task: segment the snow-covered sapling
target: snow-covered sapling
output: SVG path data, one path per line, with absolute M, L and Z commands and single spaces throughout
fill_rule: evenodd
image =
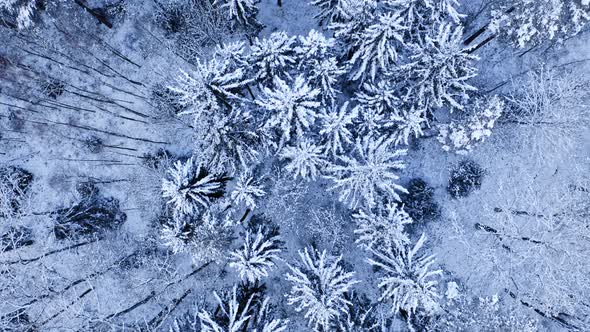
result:
M 257 231 L 247 230 L 246 233 L 244 243 L 242 248 L 231 253 L 230 266 L 238 271 L 241 279 L 253 284 L 265 277 L 267 277 L 270 270 L 275 266 L 275 262 L 279 259 L 279 254 L 282 250 L 282 242 L 279 236 L 268 232 L 264 232 L 262 227 L 258 227 Z
M 322 138 L 323 150 L 325 154 L 331 154 L 332 157 L 345 152 L 345 147 L 353 143 L 353 135 L 351 131 L 353 124 L 353 120 L 357 118 L 358 114 L 358 108 L 348 109 L 349 102 L 346 102 L 338 107 L 333 107 L 328 109 L 324 108 L 319 115 L 321 126 L 320 132 L 319 133 Z
M 590 0 L 541 0 L 533 1 L 525 0 L 511 1 L 503 0 L 498 2 L 496 7 L 492 12 L 491 30 L 495 33 L 499 33 L 511 42 L 519 47 L 534 46 L 550 41 L 561 41 L 580 32 L 590 20 Z
M 290 67 L 295 65 L 296 61 L 294 46 L 295 41 L 295 37 L 289 37 L 285 32 L 281 31 L 272 33 L 267 39 L 255 39 L 254 43 L 251 47 L 249 62 L 253 64 L 256 78 L 261 81 L 267 81 L 278 76 L 282 76 Z
M 469 98 L 469 93 L 478 90 L 467 81 L 476 76 L 477 72 L 474 63 L 479 57 L 469 53 L 462 43 L 463 31 L 461 27 L 454 27 L 450 24 L 441 24 L 432 36 L 426 37 L 424 42 L 413 46 L 414 51 L 409 64 L 401 66 L 399 75 L 406 81 L 403 94 L 405 101 L 420 110 L 429 111 L 446 106 L 452 109 L 463 110 L 466 102 Z
M 255 6 L 260 0 L 215 0 L 213 4 L 219 5 L 226 10 L 230 17 L 241 24 L 246 25 L 252 24 L 255 19 L 256 14 L 259 9 Z
M 280 154 L 281 159 L 287 159 L 287 164 L 285 168 L 288 172 L 292 173 L 294 178 L 300 177 L 305 180 L 314 180 L 321 174 L 327 163 L 321 147 L 315 145 L 313 142 L 308 139 L 303 139 L 295 146 L 288 146 L 284 147 Z
M 467 159 L 460 162 L 456 168 L 452 170 L 447 190 L 452 197 L 454 198 L 467 197 L 472 191 L 480 189 L 485 171 L 480 165 L 471 160 Z
M 388 204 L 384 207 L 378 207 L 373 211 L 368 211 L 360 210 L 353 216 L 357 225 L 357 229 L 353 232 L 358 236 L 356 243 L 367 249 L 372 249 L 396 247 L 401 247 L 409 242 L 409 238 L 405 231 L 405 226 L 412 223 L 413 221 L 403 208 L 395 204 Z
M 197 215 L 200 210 L 209 207 L 214 200 L 223 196 L 225 189 L 225 184 L 229 180 L 225 175 L 210 173 L 200 162 L 196 162 L 192 157 L 185 162 L 178 161 L 168 170 L 169 178 L 163 179 L 162 186 L 163 197 L 168 199 L 167 204 L 171 205 L 175 213 L 191 215 Z
M 341 263 L 341 258 L 328 255 L 325 251 L 321 252 L 313 248 L 309 250 L 306 247 L 303 251 L 299 251 L 301 262 L 297 265 L 289 265 L 291 272 L 285 277 L 293 284 L 287 298 L 287 303 L 295 306 L 295 310 L 299 312 L 304 311 L 309 326 L 316 330 L 321 329 L 328 332 L 333 324 L 336 323 L 336 319 L 345 312 L 349 303 L 346 295 L 358 281 L 353 279 L 354 273 L 345 271 Z
M 392 303 L 392 312 L 397 313 L 402 309 L 408 314 L 408 324 L 412 324 L 412 317 L 420 310 L 428 314 L 435 313 L 439 308 L 436 276 L 442 276 L 442 270 L 430 270 L 431 265 L 435 263 L 434 255 L 426 256 L 418 253 L 426 240 L 424 233 L 413 247 L 397 247 L 385 248 L 377 250 L 371 249 L 373 257 L 367 261 L 375 267 L 380 268 L 383 274 L 378 285 L 382 290 L 380 300 L 390 299 Z
M 238 204 L 243 203 L 250 209 L 254 208 L 256 205 L 256 200 L 266 194 L 262 186 L 252 177 L 250 172 L 247 171 L 242 173 L 234 187 L 231 193 L 231 199 Z
M 293 131 L 298 139 L 302 138 L 305 130 L 308 130 L 315 120 L 321 103 L 317 100 L 320 93 L 320 89 L 313 89 L 303 76 L 299 76 L 291 82 L 284 81 L 278 77 L 274 77 L 274 88 L 263 87 L 262 96 L 255 102 L 269 113 L 265 124 L 265 128 L 277 131 L 280 138 L 279 149 L 291 139 Z
M 398 192 L 408 192 L 400 185 L 396 183 L 399 178 L 395 171 L 405 169 L 405 163 L 399 159 L 407 154 L 406 150 L 392 150 L 392 141 L 381 137 L 377 138 L 366 137 L 357 139 L 354 153 L 338 157 L 338 162 L 331 165 L 327 169 L 330 174 L 326 176 L 335 183 L 330 189 L 340 191 L 339 200 L 347 203 L 353 209 L 360 205 L 368 207 L 372 207 L 378 204 L 384 199 L 400 200 Z
M 378 73 L 388 73 L 397 59 L 400 48 L 404 46 L 403 33 L 408 28 L 402 25 L 402 18 L 389 12 L 380 14 L 376 22 L 365 29 L 359 37 L 360 43 L 349 61 L 354 67 L 351 79 L 356 80 L 369 78 L 374 81 Z

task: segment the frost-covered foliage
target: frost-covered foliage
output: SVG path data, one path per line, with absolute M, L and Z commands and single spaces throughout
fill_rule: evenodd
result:
M 301 261 L 299 265 L 289 265 L 291 272 L 287 274 L 286 279 L 292 283 L 292 287 L 287 297 L 287 303 L 294 306 L 297 312 L 305 311 L 305 317 L 308 321 L 308 325 L 316 330 L 329 331 L 332 325 L 346 310 L 346 306 L 350 303 L 345 296 L 357 281 L 353 279 L 354 273 L 345 271 L 341 263 L 341 258 L 328 255 L 325 251 L 320 252 L 316 249 L 305 249 L 299 252 Z
M 263 231 L 261 226 L 255 232 L 247 229 L 246 233 L 244 243 L 242 248 L 231 253 L 231 260 L 229 265 L 238 271 L 241 278 L 253 284 L 263 278 L 268 276 L 268 272 L 275 266 L 275 261 L 279 259 L 278 255 L 281 251 L 282 242 L 279 236 L 274 234 Z
M 298 69 L 306 73 L 312 86 L 321 90 L 323 100 L 327 103 L 332 102 L 339 92 L 336 86 L 341 76 L 348 72 L 340 65 L 335 56 L 335 40 L 332 38 L 326 38 L 322 33 L 315 30 L 311 30 L 308 35 L 299 37 L 299 44 L 295 49 L 298 59 Z
M 457 10 L 459 4 L 458 0 L 385 0 L 384 5 L 388 10 L 393 12 L 397 15 L 402 18 L 404 26 L 409 27 L 406 36 L 406 40 L 414 42 L 424 37 L 430 27 L 433 25 L 445 22 L 450 22 L 458 24 L 465 15 L 460 14 Z
M 21 214 L 25 205 L 30 198 L 30 186 L 33 179 L 33 175 L 24 169 L 12 167 L 4 167 L 0 169 L 0 218 L 13 218 Z
M 462 39 L 463 31 L 461 27 L 453 28 L 451 24 L 441 24 L 432 36 L 426 37 L 424 42 L 420 46 L 414 47 L 414 53 L 411 57 L 410 63 L 401 67 L 399 75 L 409 82 L 404 87 L 404 100 L 421 110 L 430 111 L 445 106 L 449 107 L 452 113 L 453 109 L 463 110 L 465 101 L 469 98 L 469 93 L 478 89 L 469 84 L 468 80 L 476 76 L 477 72 L 474 63 L 478 58 L 463 47 Z
M 18 29 L 25 29 L 29 27 L 33 24 L 33 18 L 35 11 L 37 8 L 37 0 L 0 0 L 0 15 L 3 10 L 7 12 L 12 15 L 16 15 L 15 19 Z
M 238 204 L 243 202 L 247 206 L 252 209 L 252 208 L 256 207 L 256 200 L 261 197 L 263 197 L 266 193 L 261 184 L 252 177 L 250 172 L 246 171 L 241 174 L 238 180 L 231 193 L 231 199 Z
M 357 243 L 367 249 L 392 248 L 402 247 L 410 242 L 405 230 L 405 226 L 412 223 L 413 221 L 403 208 L 395 204 L 389 204 L 385 206 L 376 208 L 374 212 L 372 211 L 365 212 L 364 210 L 360 210 L 353 216 L 357 225 L 357 229 L 353 232 L 358 235 Z
M 342 215 L 334 208 L 324 208 L 311 211 L 311 218 L 309 218 L 305 224 L 305 229 L 310 235 L 311 241 L 321 249 L 325 249 L 329 251 L 340 250 L 350 242 L 350 237 L 348 229 L 345 228 L 346 222 Z
M 590 0 L 528 0 L 508 1 L 504 0 L 500 2 L 492 13 L 493 19 L 491 23 L 491 30 L 504 36 L 512 43 L 522 48 L 528 45 L 538 45 L 552 40 L 561 41 L 580 32 L 590 20 Z
M 235 173 L 239 170 L 246 170 L 256 163 L 264 153 L 264 145 L 266 142 L 266 136 L 260 129 L 253 116 L 245 108 L 237 107 L 227 114 L 219 112 L 208 117 L 202 117 L 199 123 L 195 123 L 195 134 L 197 139 L 195 141 L 195 151 L 201 159 L 207 160 L 214 171 L 226 171 L 229 173 Z
M 314 17 L 319 19 L 320 24 L 327 24 L 327 25 L 341 21 L 342 17 L 341 8 L 348 0 L 311 0 L 309 3 L 312 5 L 319 7 L 319 13 Z
M 430 270 L 431 265 L 435 263 L 434 255 L 426 256 L 418 253 L 426 239 L 424 233 L 413 247 L 392 247 L 375 250 L 371 249 L 374 258 L 367 260 L 370 264 L 381 269 L 384 276 L 380 279 L 379 286 L 382 290 L 380 300 L 390 299 L 392 303 L 392 312 L 398 312 L 400 309 L 406 311 L 409 317 L 420 311 L 430 314 L 435 313 L 439 307 L 438 301 L 439 297 L 436 287 L 438 283 L 435 277 L 442 275 L 442 270 Z M 409 324 L 412 319 L 408 319 Z
M 445 313 L 437 316 L 433 319 L 429 320 L 425 328 L 430 331 L 471 331 L 475 330 L 484 332 L 507 331 L 511 331 L 534 332 L 542 330 L 539 320 L 522 313 L 514 307 L 523 305 L 519 303 L 510 305 L 507 300 L 507 296 L 503 300 L 499 295 L 494 295 L 485 297 L 469 298 L 462 294 L 456 293 L 453 298 L 449 298 L 447 289 L 447 302 L 442 306 Z
M 260 39 L 256 38 L 251 48 L 250 61 L 254 66 L 255 76 L 258 80 L 265 81 L 283 76 L 283 74 L 288 68 L 296 63 L 295 51 L 293 47 L 296 39 L 287 35 L 284 31 L 272 33 L 267 39 Z
M 168 89 L 177 96 L 177 103 L 181 106 L 187 108 L 178 115 L 192 115 L 196 124 L 204 114 L 211 115 L 231 107 L 230 102 L 233 99 L 239 99 L 237 92 L 250 81 L 246 79 L 242 68 L 232 68 L 227 61 L 221 61 L 217 58 L 213 58 L 209 61 L 203 62 L 197 59 L 196 70 L 189 73 L 183 70 L 181 70 L 174 83 L 168 86 Z
M 398 114 L 397 109 L 399 98 L 394 84 L 387 80 L 383 79 L 377 82 L 365 82 L 362 86 L 362 90 L 355 94 L 355 99 L 359 104 L 363 108 L 379 114 L 390 113 Z
M 196 162 L 192 157 L 185 162 L 177 161 L 168 171 L 169 177 L 162 180 L 162 196 L 168 199 L 167 204 L 171 205 L 175 213 L 180 214 L 193 215 L 197 215 L 201 209 L 205 209 L 209 207 L 213 201 L 223 196 L 228 178 L 221 174 L 210 173 L 201 162 Z
M 234 286 L 231 296 L 224 300 L 216 292 L 214 295 L 218 303 L 217 311 L 211 312 L 206 310 L 202 310 L 197 314 L 201 321 L 201 332 L 235 332 L 248 330 L 254 332 L 284 332 L 287 328 L 288 320 L 272 318 L 269 308 L 270 304 L 268 299 L 260 300 L 256 294 L 249 295 L 238 294 L 237 287 Z
M 517 126 L 521 134 L 516 138 L 523 146 L 533 151 L 538 158 L 544 159 L 551 154 L 546 151 L 558 151 L 569 152 L 575 145 L 576 140 L 580 138 L 584 128 L 590 127 L 590 109 L 587 104 L 579 101 L 590 97 L 590 82 L 584 74 L 573 71 L 558 71 L 541 68 L 540 70 L 531 72 L 524 78 L 514 82 L 514 89 L 507 101 L 506 122 Z
M 309 86 L 306 80 L 303 76 L 298 76 L 295 80 L 288 82 L 284 81 L 278 77 L 274 77 L 274 88 L 263 87 L 263 96 L 255 102 L 262 108 L 268 112 L 265 128 L 275 131 L 280 138 L 279 149 L 283 147 L 285 143 L 289 142 L 294 132 L 297 139 L 302 139 L 305 130 L 308 130 L 315 120 L 321 103 L 317 101 L 320 91 Z
M 356 80 L 368 78 L 375 79 L 378 72 L 387 72 L 398 58 L 398 51 L 404 44 L 403 34 L 407 27 L 403 26 L 401 18 L 391 13 L 384 13 L 379 16 L 377 21 L 365 29 L 359 38 L 360 42 L 357 48 L 350 59 L 350 63 L 355 67 L 352 73 L 352 79 Z
M 247 25 L 252 24 L 258 11 L 256 5 L 260 0 L 215 0 L 213 4 L 219 5 L 226 10 L 231 18 L 232 19 L 242 24 Z
M 198 217 L 192 216 L 175 216 L 164 221 L 160 235 L 163 244 L 169 247 L 174 254 L 183 253 L 187 253 L 191 255 L 193 261 L 198 262 L 215 261 L 219 262 L 224 260 L 226 255 L 226 251 L 231 242 L 231 232 L 230 225 L 225 221 L 219 219 L 214 212 L 208 212 Z
M 472 151 L 475 146 L 483 141 L 492 134 L 492 130 L 496 122 L 502 114 L 504 109 L 504 101 L 497 96 L 484 99 L 477 99 L 469 112 L 471 114 L 466 120 L 460 121 L 453 121 L 447 124 L 441 124 L 437 126 L 439 132 L 437 139 L 442 145 L 443 150 L 450 151 L 460 154 L 466 154 Z
M 353 209 L 360 205 L 368 207 L 372 207 L 380 203 L 384 199 L 400 200 L 398 192 L 407 192 L 402 186 L 396 183 L 399 178 L 395 171 L 405 169 L 405 163 L 399 158 L 406 155 L 406 150 L 393 150 L 391 139 L 367 137 L 362 140 L 358 138 L 355 145 L 355 150 L 348 154 L 339 156 L 337 162 L 328 167 L 329 174 L 327 178 L 331 179 L 335 184 L 330 188 L 340 192 L 339 197 L 340 201 L 345 202 Z
M 329 109 L 324 108 L 319 115 L 321 126 L 320 132 L 319 133 L 322 138 L 323 150 L 325 154 L 330 154 L 334 157 L 345 152 L 345 149 L 348 145 L 353 144 L 353 135 L 351 131 L 353 126 L 353 122 L 358 116 L 358 108 L 348 109 L 349 102 L 345 102 L 339 107 L 333 107 Z
M 322 148 L 315 145 L 314 143 L 307 139 L 303 139 L 295 146 L 288 146 L 284 147 L 280 154 L 281 159 L 287 159 L 287 164 L 285 168 L 288 172 L 293 174 L 294 178 L 300 177 L 305 180 L 315 180 L 321 173 L 327 163 L 322 152 Z

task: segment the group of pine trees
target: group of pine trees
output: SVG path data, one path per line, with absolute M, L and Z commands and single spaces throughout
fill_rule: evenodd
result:
M 431 317 L 441 313 L 440 291 L 437 287 L 442 271 L 433 268 L 435 258 L 420 252 L 426 241 L 425 234 L 413 242 L 405 227 L 414 221 L 404 210 L 401 195 L 409 193 L 399 182 L 407 146 L 427 130 L 434 130 L 444 150 L 465 154 L 491 134 L 494 124 L 503 113 L 504 98 L 480 94 L 471 81 L 477 75 L 475 47 L 465 46 L 461 14 L 456 0 L 316 0 L 311 3 L 319 8 L 318 18 L 327 32 L 313 30 L 306 36 L 290 36 L 284 32 L 275 32 L 264 38 L 255 38 L 250 45 L 238 42 L 220 45 L 209 58 L 198 61 L 192 70 L 183 70 L 167 87 L 172 102 L 180 106 L 179 117 L 189 117 L 196 132 L 195 153 L 190 159 L 176 163 L 162 186 L 172 216 L 161 235 L 177 252 L 190 245 L 198 258 L 224 257 L 216 237 L 238 223 L 226 214 L 232 204 L 244 204 L 251 210 L 266 192 L 252 175 L 261 163 L 274 159 L 298 181 L 328 180 L 338 199 L 352 210 L 356 225 L 357 244 L 366 251 L 367 260 L 379 273 L 380 301 L 391 303 L 391 314 L 402 314 L 411 329 L 424 324 Z M 286 302 L 303 315 L 312 329 L 322 331 L 385 330 L 385 321 L 367 315 L 351 320 L 356 274 L 342 263 L 342 257 L 310 247 L 299 251 L 300 260 L 287 264 L 290 270 L 285 279 L 292 284 Z M 528 15 L 532 12 L 545 15 L 541 9 L 555 4 L 549 1 L 497 6 L 500 15 L 494 14 L 492 26 L 520 46 L 537 43 L 542 38 L 555 39 L 576 33 L 590 17 L 590 6 L 584 1 L 562 10 L 553 30 L 536 30 L 543 19 Z M 224 300 L 215 295 L 219 302 L 215 317 L 206 311 L 198 312 L 204 331 L 233 331 L 248 325 L 256 331 L 283 331 L 289 321 L 268 316 L 268 299 L 245 294 L 238 300 L 235 288 Z M 230 265 L 250 288 L 261 284 L 279 260 L 283 246 L 278 231 L 259 226 L 247 228 L 242 247 L 229 254 Z M 226 0 L 222 5 L 239 24 L 254 24 L 257 8 L 253 0 Z M 229 201 L 221 198 L 230 177 L 240 177 Z M 451 123 L 436 123 L 437 112 L 452 113 Z M 530 19 L 518 30 L 516 24 L 526 17 Z M 208 230 L 217 234 L 210 237 L 201 235 Z

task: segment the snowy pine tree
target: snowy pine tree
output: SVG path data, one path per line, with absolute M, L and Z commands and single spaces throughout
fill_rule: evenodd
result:
M 404 100 L 413 105 L 419 110 L 431 111 L 437 108 L 447 106 L 451 109 L 463 110 L 465 102 L 469 97 L 469 93 L 478 89 L 468 84 L 468 80 L 476 76 L 477 71 L 473 64 L 478 58 L 463 48 L 462 39 L 463 31 L 461 27 L 452 28 L 451 24 L 441 24 L 433 36 L 426 38 L 425 43 L 415 48 L 415 54 L 411 56 L 411 63 L 401 67 L 399 75 L 407 82 L 404 93 Z
M 209 211 L 199 216 L 182 216 L 177 215 L 165 220 L 163 223 L 160 237 L 163 244 L 169 247 L 173 254 L 185 253 L 190 254 L 194 262 L 202 263 L 209 261 L 214 261 L 219 262 L 224 260 L 227 249 L 231 243 L 231 230 L 228 224 L 219 220 L 219 218 Z
M 301 61 L 300 66 L 311 60 L 320 60 L 333 55 L 336 42 L 334 38 L 326 38 L 323 33 L 312 29 L 307 36 L 299 36 L 299 45 L 294 49 Z
M 274 77 L 274 90 L 264 86 L 262 96 L 255 102 L 261 107 L 269 112 L 268 118 L 265 124 L 265 128 L 277 130 L 280 140 L 279 145 L 279 150 L 291 139 L 293 131 L 298 139 L 301 139 L 305 130 L 309 129 L 317 116 L 317 111 L 321 104 L 316 100 L 320 93 L 320 89 L 314 89 L 310 87 L 303 76 L 299 76 L 290 83 L 284 81 L 278 77 Z
M 255 16 L 259 9 L 255 6 L 260 0 L 215 0 L 214 3 L 216 5 L 221 5 L 221 7 L 227 9 L 229 15 L 231 19 L 245 25 L 248 25 L 255 21 Z
M 397 115 L 397 109 L 399 98 L 395 95 L 399 92 L 395 89 L 395 84 L 387 80 L 381 80 L 375 83 L 373 82 L 365 82 L 362 86 L 362 91 L 355 93 L 355 99 L 364 109 L 372 111 L 376 113 L 381 114 L 392 112 Z
M 396 204 L 388 204 L 383 207 L 377 207 L 374 212 L 372 211 L 365 212 L 364 210 L 360 210 L 353 216 L 357 225 L 357 229 L 353 232 L 359 236 L 356 242 L 366 249 L 375 249 L 382 248 L 401 247 L 410 241 L 405 231 L 404 227 L 413 222 L 409 215 L 403 209 Z
M 398 158 L 406 155 L 406 150 L 399 150 L 391 151 L 392 141 L 383 137 L 375 138 L 367 136 L 363 139 L 357 138 L 355 150 L 352 154 L 339 156 L 338 163 L 331 165 L 327 170 L 331 173 L 326 177 L 332 180 L 335 184 L 329 189 L 341 191 L 339 197 L 340 201 L 348 203 L 350 208 L 355 208 L 359 206 L 373 207 L 386 198 L 401 201 L 397 192 L 408 192 L 395 182 L 400 178 L 394 171 L 404 169 L 406 164 Z
M 256 205 L 256 199 L 261 197 L 265 195 L 266 193 L 261 185 L 259 185 L 258 181 L 255 181 L 250 172 L 246 171 L 238 178 L 238 180 L 236 184 L 231 193 L 231 199 L 235 202 L 239 204 L 243 202 L 249 208 L 253 209 Z
M 424 256 L 418 254 L 426 239 L 424 233 L 412 248 L 400 247 L 395 247 L 375 249 L 370 250 L 374 257 L 367 261 L 375 267 L 382 269 L 384 276 L 380 279 L 379 286 L 382 290 L 380 300 L 391 299 L 392 303 L 392 312 L 396 313 L 403 309 L 408 315 L 408 323 L 412 324 L 412 317 L 420 310 L 427 313 L 435 313 L 438 309 L 438 300 L 439 296 L 436 288 L 438 281 L 432 278 L 442 275 L 442 270 L 437 270 L 431 271 L 430 266 L 435 263 L 434 256 Z
M 413 106 L 408 109 L 404 109 L 399 116 L 392 118 L 395 123 L 396 130 L 395 135 L 395 145 L 403 144 L 408 145 L 411 138 L 419 138 L 424 134 L 422 129 L 428 125 L 427 116 L 423 110 L 414 108 Z
M 201 163 L 197 162 L 191 157 L 185 162 L 178 161 L 168 170 L 169 178 L 163 179 L 162 186 L 163 197 L 168 199 L 167 204 L 172 206 L 174 212 L 178 214 L 197 215 L 200 209 L 209 207 L 215 199 L 222 197 L 225 189 L 225 184 L 229 179 L 222 174 L 218 174 L 210 173 Z
M 215 171 L 226 171 L 231 174 L 241 169 L 248 169 L 259 160 L 265 139 L 264 134 L 257 126 L 252 115 L 242 107 L 236 107 L 227 113 L 218 113 L 214 114 L 210 117 L 203 117 L 195 129 L 196 139 L 195 149 L 199 154 L 200 158 L 208 161 Z
M 580 32 L 590 20 L 590 0 L 540 0 L 534 1 L 526 0 L 510 1 L 502 0 L 492 13 L 491 30 L 504 36 L 512 43 L 522 48 L 528 45 L 538 45 L 551 40 L 561 41 Z
M 291 272 L 287 274 L 286 279 L 292 283 L 292 287 L 287 297 L 287 303 L 294 306 L 297 312 L 305 311 L 305 317 L 308 321 L 308 325 L 316 330 L 330 331 L 332 324 L 336 323 L 336 319 L 346 311 L 349 302 L 345 296 L 357 282 L 353 278 L 354 272 L 347 272 L 342 268 L 341 258 L 328 255 L 325 251 L 320 252 L 316 249 L 298 251 L 301 259 L 300 265 L 293 266 L 289 265 Z
M 256 38 L 251 48 L 251 53 L 248 61 L 254 66 L 255 76 L 259 81 L 266 81 L 283 76 L 283 73 L 296 63 L 295 51 L 294 49 L 295 37 L 289 37 L 285 32 L 281 31 L 272 33 L 267 39 L 260 39 Z
M 233 99 L 241 99 L 237 93 L 241 88 L 250 82 L 245 76 L 244 70 L 241 68 L 228 66 L 228 62 L 214 58 L 207 62 L 202 62 L 197 59 L 196 70 L 190 73 L 181 70 L 173 85 L 168 86 L 168 89 L 176 95 L 178 99 L 176 103 L 188 109 L 178 114 L 182 115 L 188 114 L 193 116 L 197 124 L 203 114 L 214 114 L 224 109 L 231 108 L 230 101 Z
M 345 152 L 345 146 L 353 143 L 353 135 L 350 129 L 353 125 L 353 121 L 358 115 L 358 108 L 348 109 L 349 102 L 345 102 L 342 106 L 329 109 L 329 110 L 323 108 L 319 116 L 321 124 L 321 128 L 319 133 L 322 139 L 324 155 L 330 153 L 332 157 Z
M 275 266 L 275 261 L 279 259 L 278 255 L 281 251 L 282 242 L 279 236 L 263 232 L 262 226 L 257 228 L 256 232 L 247 229 L 245 237 L 244 244 L 242 248 L 231 253 L 230 267 L 232 267 L 238 271 L 241 279 L 249 282 L 253 284 L 267 276 L 269 271 Z
M 313 18 L 319 19 L 319 24 L 327 24 L 327 25 L 338 22 L 342 20 L 342 16 L 341 9 L 343 5 L 347 0 L 311 0 L 309 3 L 312 5 L 319 7 L 320 12 Z
M 19 29 L 25 29 L 29 27 L 33 24 L 33 18 L 35 11 L 37 8 L 37 0 L 0 0 L 0 13 L 1 15 L 3 10 L 11 16 L 16 15 L 15 19 L 16 25 Z M 0 20 L 3 20 L 0 16 Z
M 407 28 L 403 23 L 400 17 L 388 12 L 379 15 L 376 22 L 364 29 L 358 38 L 359 43 L 350 60 L 350 64 L 354 67 L 351 79 L 356 80 L 369 78 L 374 81 L 378 73 L 385 73 L 389 72 L 397 59 L 399 50 L 404 46 L 404 32 Z
M 305 180 L 315 180 L 324 168 L 326 164 L 326 161 L 322 152 L 322 148 L 317 146 L 308 139 L 303 139 L 295 146 L 287 146 L 281 151 L 280 155 L 281 159 L 287 159 L 288 161 L 285 169 L 289 172 L 293 174 L 294 178 L 300 177 Z

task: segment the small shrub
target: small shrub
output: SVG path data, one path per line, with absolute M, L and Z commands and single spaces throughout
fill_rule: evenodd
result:
M 472 160 L 462 160 L 454 170 L 452 170 L 448 188 L 447 189 L 449 194 L 454 198 L 465 197 L 475 190 L 479 189 L 481 186 L 483 177 L 485 173 L 484 169 Z
M 57 99 L 57 97 L 61 96 L 65 91 L 65 84 L 59 81 L 55 80 L 51 80 L 51 81 L 46 82 L 41 85 L 42 90 L 45 95 L 53 99 Z
M 23 202 L 29 191 L 30 185 L 33 179 L 33 175 L 29 172 L 21 168 L 11 167 L 7 167 L 3 168 L 0 168 L 0 217 L 6 217 L 13 216 L 19 212 Z
M 408 213 L 414 222 L 420 222 L 434 219 L 439 216 L 440 211 L 438 205 L 434 199 L 434 188 L 430 187 L 423 179 L 417 178 L 413 178 L 406 187 L 409 193 L 401 195 L 404 206 L 404 210 Z
M 96 136 L 89 136 L 91 137 L 87 137 L 84 141 L 84 147 L 90 152 L 94 154 L 97 154 L 103 151 L 104 146 L 102 141 L 103 140 Z
M 125 222 L 127 217 L 125 213 L 121 211 L 118 200 L 112 197 L 103 197 L 97 194 L 84 198 L 69 208 L 58 210 L 54 212 L 56 223 L 54 227 L 54 234 L 58 240 L 93 235 L 102 236 L 106 231 L 116 229 Z
M 4 234 L 0 238 L 0 251 L 9 251 L 20 248 L 20 247 L 32 245 L 34 242 L 32 230 L 30 228 L 19 226 L 21 227 L 12 227 Z

